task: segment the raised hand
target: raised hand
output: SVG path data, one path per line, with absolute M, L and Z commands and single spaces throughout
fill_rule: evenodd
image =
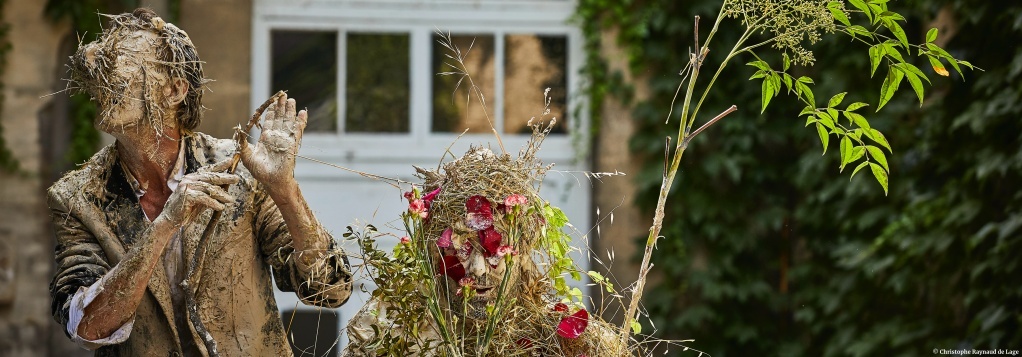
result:
M 254 145 L 241 145 L 241 160 L 245 166 L 256 180 L 271 188 L 294 184 L 294 178 L 295 156 L 297 155 L 303 133 L 307 123 L 307 112 L 303 110 L 296 113 L 296 104 L 294 99 L 288 99 L 284 93 L 266 112 L 261 134 L 258 143 Z

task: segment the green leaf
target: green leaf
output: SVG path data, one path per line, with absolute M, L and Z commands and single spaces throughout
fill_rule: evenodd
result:
M 768 72 L 767 71 L 759 70 L 754 75 L 749 78 L 749 80 L 757 79 L 766 77 Z
M 641 325 L 638 321 L 632 320 L 630 324 L 631 324 L 631 329 L 633 334 L 638 335 L 641 331 Z
M 946 58 L 953 58 L 948 52 L 939 46 L 935 44 L 930 43 L 926 43 L 925 46 L 927 49 L 941 57 Z
M 847 133 L 848 136 L 852 137 L 852 139 L 858 142 L 861 142 L 861 135 L 863 130 L 861 128 L 857 128 L 852 130 Z
M 970 62 L 962 60 L 958 60 L 957 63 L 964 65 L 971 69 L 975 69 L 975 68 Z
M 860 102 L 856 102 L 851 104 L 844 110 L 849 111 L 853 111 L 869 105 L 866 103 Z
M 871 68 L 871 79 L 875 74 L 876 70 L 878 67 L 883 57 L 884 52 L 882 44 L 878 44 L 869 48 L 869 53 Z
M 775 89 L 773 86 L 772 81 L 768 79 L 764 79 L 762 86 L 762 105 L 761 114 L 764 112 L 775 93 Z
M 903 57 L 898 48 L 899 43 L 894 41 L 889 40 L 882 43 L 883 49 L 884 54 L 900 62 L 905 62 Z
M 851 158 L 849 159 L 849 163 L 851 163 L 857 161 L 863 157 L 866 151 L 866 149 L 861 146 L 857 146 L 859 147 L 854 147 L 852 150 Z
M 891 67 L 886 78 L 882 85 L 880 102 L 877 109 L 877 112 L 891 99 L 898 88 L 904 76 L 902 72 L 895 67 Z
M 949 72 L 947 70 L 939 60 L 936 56 L 928 55 L 929 62 L 931 63 L 931 66 L 938 75 L 945 76 L 949 76 Z
M 872 13 L 877 15 L 882 13 L 884 12 L 884 8 L 875 4 L 869 2 L 868 6 L 872 12 Z M 880 16 L 875 16 L 872 21 L 873 24 L 875 24 L 882 19 Z
M 910 63 L 905 62 L 903 63 L 898 63 L 893 66 L 897 67 L 908 74 L 910 73 L 922 78 L 928 82 L 926 83 L 931 83 L 924 73 L 917 67 Z
M 888 193 L 888 174 L 881 166 L 874 163 L 870 163 L 870 166 L 873 173 L 878 182 L 883 188 L 885 192 L 885 197 Z
M 823 155 L 825 155 L 828 147 L 829 141 L 829 135 L 825 127 L 817 121 L 816 126 L 821 142 L 823 146 Z
M 784 83 L 788 89 L 789 93 L 793 88 L 793 79 L 789 74 L 785 73 L 783 75 L 783 79 Z
M 906 21 L 905 17 L 895 12 L 889 11 L 885 8 L 882 10 L 884 10 L 879 16 L 890 21 Z
M 882 165 L 887 172 L 890 172 L 886 157 L 882 150 L 875 146 L 869 145 L 865 147 L 868 151 L 871 158 L 875 161 Z
M 763 71 L 770 72 L 771 70 L 767 64 L 764 61 L 758 60 L 747 63 L 746 65 L 755 67 Z
M 875 129 L 871 129 L 865 132 L 870 139 L 885 147 L 889 152 L 894 153 L 890 145 L 884 135 L 879 131 Z
M 926 42 L 934 42 L 936 39 L 938 35 L 938 29 L 936 28 L 932 28 L 927 32 L 926 37 Z
M 833 119 L 835 123 L 838 123 L 840 118 L 838 110 L 831 108 L 827 108 L 826 111 L 829 116 Z
M 845 111 L 843 112 L 845 116 L 848 120 L 861 128 L 865 131 L 871 129 L 870 125 L 864 116 L 857 113 Z
M 858 25 L 853 25 L 845 29 L 853 38 L 857 35 L 861 35 L 875 40 L 874 34 L 862 26 Z
M 910 84 L 913 90 L 916 94 L 920 104 L 920 108 L 922 106 L 924 99 L 924 91 L 921 80 L 912 72 L 905 72 L 905 76 Z
M 783 71 L 787 71 L 790 67 L 790 59 L 786 52 L 782 54 L 783 62 Z
M 832 130 L 835 128 L 835 119 L 837 118 L 834 118 L 827 113 L 822 111 L 817 113 L 817 117 L 819 118 L 821 124 Z
M 802 79 L 808 77 L 802 77 L 797 80 L 795 84 L 796 92 L 801 94 L 805 98 L 809 105 L 815 106 L 815 99 L 812 90 L 808 87 Z M 809 83 L 811 83 L 811 79 L 809 79 Z
M 835 95 L 829 100 L 828 105 L 829 108 L 833 108 L 840 104 L 843 100 L 847 93 L 848 92 L 843 92 Z
M 852 157 L 853 148 L 853 144 L 851 140 L 848 136 L 844 136 L 841 140 L 839 148 L 840 148 L 841 162 L 840 169 L 838 170 L 842 171 L 846 164 L 850 162 Z
M 800 76 L 797 81 L 801 83 L 810 84 L 815 84 L 811 77 L 804 76 Z
M 850 1 L 848 2 L 861 11 L 867 16 L 871 23 L 873 22 L 873 18 L 872 13 L 869 8 L 867 4 L 861 0 L 848 0 Z
M 963 76 L 962 72 L 960 68 L 956 59 L 943 49 L 935 44 L 931 43 L 926 43 L 925 45 L 931 52 L 935 52 L 937 55 L 946 60 L 952 65 L 961 76 Z
M 800 116 L 806 115 L 810 115 L 815 113 L 815 108 L 814 108 L 811 106 L 805 106 L 807 107 L 803 108 L 799 115 Z
M 840 2 L 836 1 L 832 1 L 827 4 L 827 7 L 830 11 L 835 19 L 840 22 L 846 26 L 850 26 L 850 23 L 846 15 L 843 10 Z
M 867 161 L 863 161 L 865 162 L 860 163 L 853 171 L 851 175 L 850 180 L 854 177 L 857 172 L 868 165 L 870 163 Z

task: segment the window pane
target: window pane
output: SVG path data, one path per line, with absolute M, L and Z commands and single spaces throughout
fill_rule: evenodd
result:
M 557 121 L 553 133 L 566 133 L 568 117 L 567 102 L 567 40 L 565 36 L 521 35 L 507 35 L 505 43 L 504 116 L 504 133 L 532 133 L 527 124 L 533 116 L 539 121 L 544 110 L 544 90 L 549 88 L 550 114 L 541 118 L 545 121 L 555 117 Z
M 345 132 L 409 132 L 410 87 L 409 34 L 390 34 L 348 33 L 346 57 Z
M 490 125 L 487 120 L 488 114 L 490 122 L 494 120 L 493 105 L 489 103 L 494 100 L 494 37 L 490 35 L 451 35 L 452 46 L 460 50 L 463 66 L 447 55 L 458 59 L 459 55 L 439 42 L 444 38 L 433 35 L 433 59 L 432 68 L 435 73 L 433 81 L 433 95 L 432 132 L 454 132 L 459 133 L 468 128 L 470 133 L 479 133 L 490 132 Z M 473 84 L 478 87 L 487 102 L 487 111 L 485 115 L 479 98 L 473 90 L 470 101 L 467 97 Z M 466 71 L 471 77 L 471 81 L 461 73 L 451 73 Z
M 272 78 L 271 91 L 286 90 L 289 98 L 295 98 L 298 108 L 307 108 L 309 116 L 306 132 L 335 132 L 337 128 L 337 102 L 336 98 L 337 84 L 337 36 L 337 32 L 277 30 L 271 32 L 272 53 L 271 66 Z

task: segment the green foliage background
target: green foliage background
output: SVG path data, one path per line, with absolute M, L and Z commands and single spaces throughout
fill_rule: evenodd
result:
M 8 23 L 2 21 L 4 14 L 4 6 L 7 0 L 0 0 L 0 78 L 2 78 L 7 66 L 7 56 L 11 51 L 12 47 L 8 38 L 10 27 Z M 0 172 L 14 172 L 18 171 L 19 163 L 10 150 L 3 136 L 3 126 L 0 122 Z M 2 112 L 5 94 L 3 94 L 4 84 L 0 79 L 0 112 Z
M 706 102 L 703 121 L 734 103 L 741 108 L 692 142 L 670 200 L 661 240 L 652 261 L 667 283 L 648 290 L 644 302 L 661 337 L 696 339 L 691 345 L 716 357 L 754 355 L 931 355 L 934 348 L 1020 349 L 1022 345 L 1022 279 L 1018 259 L 1022 254 L 1022 134 L 1022 49 L 1017 44 L 1022 35 L 1022 3 L 974 0 L 892 1 L 891 8 L 905 16 L 909 40 L 922 42 L 929 24 L 945 6 L 954 16 L 959 30 L 944 47 L 955 56 L 986 70 L 966 72 L 966 82 L 953 71 L 950 78 L 937 76 L 924 61 L 913 60 L 934 82 L 921 109 L 910 91 L 902 91 L 878 114 L 870 115 L 870 123 L 884 132 L 893 146 L 891 193 L 885 198 L 871 176 L 838 174 L 839 155 L 820 156 L 821 148 L 813 128 L 804 128 L 795 96 L 778 97 L 762 116 L 759 112 L 760 84 L 746 80 L 756 69 L 735 64 L 726 71 Z M 627 49 L 633 73 L 657 73 L 650 82 L 654 100 L 630 103 L 639 126 L 631 148 L 647 164 L 636 180 L 643 195 L 636 203 L 641 207 L 654 208 L 663 166 L 663 138 L 677 129 L 662 124 L 692 44 L 693 15 L 702 15 L 704 28 L 712 24 L 721 0 L 581 0 L 578 15 L 586 36 L 590 92 L 595 110 L 605 94 L 630 100 L 631 92 L 618 73 L 609 73 L 596 55 L 600 31 L 612 26 L 620 27 L 619 43 Z M 867 49 L 843 36 L 834 36 L 815 46 L 817 66 L 801 70 L 816 79 L 815 91 L 822 99 L 848 89 L 847 101 L 877 103 L 883 75 L 871 79 Z M 716 46 L 730 46 L 743 29 L 735 22 L 725 22 L 717 34 Z M 727 48 L 711 50 L 708 63 L 719 63 Z

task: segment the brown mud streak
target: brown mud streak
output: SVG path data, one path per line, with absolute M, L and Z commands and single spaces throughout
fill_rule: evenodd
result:
M 186 307 L 189 319 L 195 330 L 202 339 L 209 356 L 219 356 L 216 342 L 208 332 L 198 314 L 196 295 L 196 286 L 190 286 L 201 279 L 201 272 L 204 261 L 206 248 L 213 231 L 221 216 L 222 212 L 214 211 L 201 237 L 197 248 L 188 267 L 186 278 L 181 284 L 186 295 Z M 238 150 L 234 153 L 227 173 L 234 173 L 241 158 L 241 148 L 247 146 L 247 134 L 259 121 L 263 113 L 271 103 L 276 102 L 285 92 L 279 91 L 257 108 L 244 130 L 239 125 L 233 137 L 239 146 Z M 222 189 L 227 189 L 229 185 L 221 185 Z

